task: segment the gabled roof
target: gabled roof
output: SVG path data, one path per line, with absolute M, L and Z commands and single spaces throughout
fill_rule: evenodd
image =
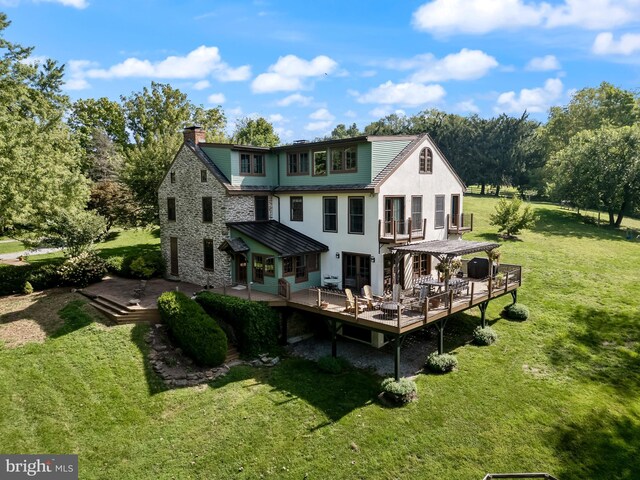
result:
M 227 226 L 249 237 L 274 251 L 280 255 L 285 256 L 329 251 L 327 246 L 281 223 L 274 220 L 267 221 L 229 222 Z
M 223 251 L 234 253 L 241 253 L 249 251 L 250 249 L 246 244 L 241 238 L 229 238 L 231 239 L 226 239 L 222 242 L 218 248 L 218 250 Z

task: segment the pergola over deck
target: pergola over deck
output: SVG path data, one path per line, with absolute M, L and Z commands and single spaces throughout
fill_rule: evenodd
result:
M 489 242 L 482 242 L 462 240 L 435 240 L 431 241 L 426 241 L 414 244 L 405 245 L 393 248 L 392 251 L 408 254 L 428 254 L 434 256 L 440 261 L 460 256 L 483 251 L 487 252 L 499 247 L 499 243 Z

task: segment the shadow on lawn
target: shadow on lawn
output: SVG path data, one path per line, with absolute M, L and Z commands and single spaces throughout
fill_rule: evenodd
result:
M 605 226 L 599 227 L 595 225 L 585 223 L 575 212 L 555 209 L 537 209 L 536 214 L 540 217 L 532 231 L 552 235 L 580 238 L 586 238 L 606 240 L 621 240 L 626 241 L 625 234 L 623 230 Z
M 640 458 L 637 454 L 640 450 L 640 419 L 637 415 L 617 416 L 605 410 L 593 413 L 585 420 L 579 423 L 574 423 L 558 426 L 556 450 L 563 461 L 563 469 L 556 477 L 566 479 L 606 478 L 611 479 L 637 479 L 640 471 Z
M 547 350 L 550 359 L 556 367 L 565 367 L 571 375 L 576 372 L 582 377 L 595 382 L 608 385 L 624 395 L 635 396 L 640 386 L 640 316 L 632 313 L 612 312 L 591 308 L 578 307 L 568 319 L 571 325 L 568 334 L 558 339 Z

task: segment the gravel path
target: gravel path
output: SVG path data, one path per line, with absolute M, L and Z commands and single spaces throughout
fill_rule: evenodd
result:
M 27 256 L 44 254 L 56 252 L 62 250 L 62 248 L 38 248 L 40 249 L 26 250 L 4 254 L 0 254 L 0 260 L 10 260 L 19 258 L 21 256 Z

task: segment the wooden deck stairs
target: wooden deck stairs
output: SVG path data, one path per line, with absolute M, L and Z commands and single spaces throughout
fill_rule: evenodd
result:
M 145 323 L 154 324 L 160 322 L 160 315 L 158 309 L 154 308 L 144 308 L 137 306 L 129 306 L 99 295 L 92 298 L 90 305 L 118 324 Z
M 235 346 L 230 343 L 229 343 L 226 357 L 224 363 L 228 365 L 232 364 L 241 363 L 239 352 L 237 350 Z

